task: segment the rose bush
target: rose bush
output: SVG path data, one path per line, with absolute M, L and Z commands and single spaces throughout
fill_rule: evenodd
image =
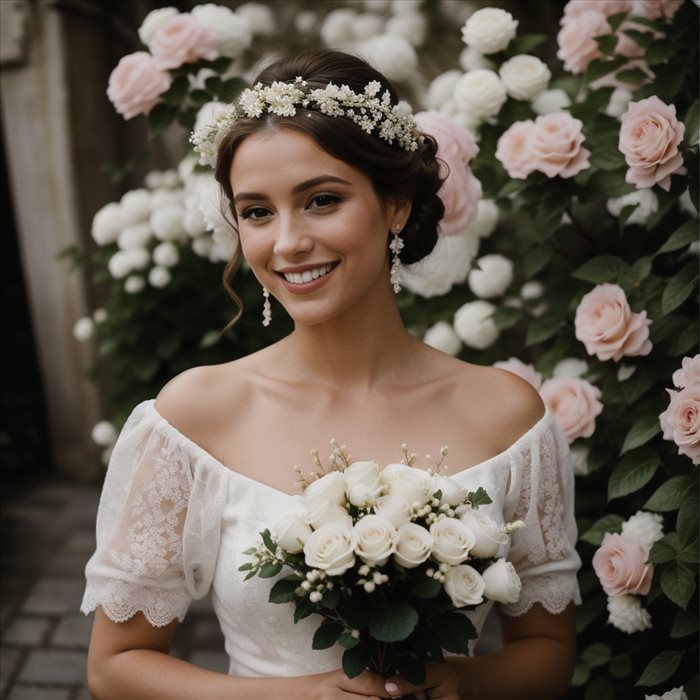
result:
M 231 100 L 267 49 L 282 50 L 281 36 L 295 37 L 295 46 L 324 44 L 353 49 L 369 38 L 373 55 L 397 79 L 416 110 L 433 110 L 445 147 L 465 168 L 442 192 L 456 224 L 425 260 L 407 270 L 399 304 L 410 330 L 441 350 L 479 364 L 504 366 L 536 386 L 571 442 L 576 486 L 583 605 L 577 609 L 578 661 L 569 697 L 603 699 L 671 694 L 682 685 L 688 697 L 698 698 L 695 652 L 697 643 L 698 485 L 698 193 L 697 6 L 678 0 L 573 0 L 565 5 L 560 26 L 541 26 L 541 34 L 519 34 L 521 25 L 538 25 L 524 2 L 473 11 L 466 3 L 394 3 L 313 9 L 268 37 L 262 11 L 193 9 L 191 15 L 202 25 L 219 16 L 215 59 L 195 59 L 165 72 L 154 63 L 152 45 L 157 34 L 181 12 L 164 7 L 149 14 L 138 33 L 153 60 L 115 72 L 110 98 L 126 118 L 145 113 L 153 135 L 176 123 L 190 130 L 202 105 Z M 287 333 L 291 325 L 277 307 L 271 327 L 262 332 L 259 288 L 244 265 L 235 284 L 248 310 L 231 333 L 220 334 L 231 313 L 220 297 L 217 279 L 237 240 L 222 218 L 211 179 L 186 157 L 175 174 L 146 177 L 144 190 L 104 207 L 94 217 L 92 233 L 97 249 L 90 261 L 107 292 L 104 307 L 75 327 L 80 342 L 96 343 L 98 362 L 95 372 L 109 388 L 108 401 L 116 427 L 139 400 L 152 397 L 169 378 L 190 366 L 225 361 L 270 343 Z M 607 595 L 595 573 L 592 559 L 608 534 L 637 541 L 635 592 Z M 309 510 L 331 529 L 313 551 L 329 566 L 348 566 L 346 521 L 330 484 Z M 418 476 L 406 485 L 405 498 L 377 499 L 378 511 L 398 530 L 397 553 L 408 567 L 433 546 L 404 529 L 409 498 L 422 497 L 428 487 Z M 438 548 L 457 561 L 470 542 L 453 530 L 439 533 Z M 374 497 L 371 470 L 358 469 L 356 501 Z M 513 263 L 494 267 L 495 279 L 479 280 L 477 259 Z M 468 149 L 450 146 L 446 134 L 471 130 Z M 467 575 L 450 584 L 455 595 L 472 595 Z

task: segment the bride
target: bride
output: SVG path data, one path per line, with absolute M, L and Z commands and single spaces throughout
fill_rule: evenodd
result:
M 274 323 L 269 298 L 274 297 L 294 321 L 294 331 L 283 340 L 245 358 L 221 365 L 194 368 L 173 379 L 155 399 L 138 405 L 124 427 L 108 468 L 97 522 L 98 546 L 86 569 L 87 584 L 82 610 L 96 610 L 88 662 L 88 683 L 95 698 L 168 698 L 319 700 L 396 697 L 421 689 L 428 698 L 556 698 L 568 687 L 575 654 L 573 605 L 579 601 L 571 474 L 566 441 L 531 385 L 503 370 L 468 364 L 428 347 L 408 332 L 399 313 L 395 292 L 400 286 L 400 266 L 422 260 L 435 245 L 444 208 L 437 194 L 442 182 L 434 139 L 418 130 L 412 116 L 397 106 L 396 91 L 384 77 L 359 58 L 323 49 L 281 59 L 263 71 L 256 86 L 194 141 L 202 155 L 214 164 L 240 239 L 240 249 L 265 294 L 264 324 Z M 426 683 L 418 689 L 399 677 L 385 679 L 367 671 L 350 681 L 340 668 L 340 650 L 312 651 L 311 638 L 318 622 L 309 617 L 295 625 L 287 611 L 266 601 L 270 583 L 258 578 L 243 585 L 238 565 L 259 531 L 296 506 L 293 465 L 310 466 L 309 449 L 325 446 L 334 437 L 348 445 L 355 458 L 387 463 L 399 461 L 402 442 L 419 454 L 438 453 L 441 445 L 449 445 L 450 475 L 466 487 L 484 486 L 494 501 L 485 512 L 498 521 L 522 519 L 526 526 L 514 535 L 509 556 L 524 584 L 519 602 L 501 606 L 502 648 L 486 654 L 429 665 Z M 192 600 L 210 594 L 225 637 L 230 664 L 229 675 L 204 670 L 169 655 L 171 636 Z M 228 286 L 239 262 L 238 253 L 226 269 Z

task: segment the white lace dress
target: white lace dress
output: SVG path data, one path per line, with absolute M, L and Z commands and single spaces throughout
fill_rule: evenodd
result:
M 255 578 L 245 582 L 237 567 L 249 558 L 241 553 L 257 540 L 259 532 L 275 523 L 283 514 L 301 508 L 300 499 L 230 470 L 168 423 L 149 400 L 137 406 L 123 428 L 110 461 L 97 515 L 97 547 L 86 568 L 87 585 L 80 610 L 88 614 L 99 605 L 110 619 L 121 623 L 140 611 L 154 627 L 184 618 L 191 600 L 210 595 L 226 641 L 231 674 L 253 676 L 291 676 L 321 672 L 340 667 L 341 649 L 311 650 L 311 638 L 320 621 L 314 615 L 294 625 L 290 605 L 267 602 L 271 580 Z M 527 526 L 513 535 L 510 550 L 501 552 L 514 564 L 524 584 L 519 602 L 500 607 L 506 615 L 521 616 L 536 602 L 552 613 L 560 613 L 571 601 L 581 602 L 575 575 L 581 563 L 574 548 L 576 529 L 573 511 L 573 479 L 566 440 L 549 412 L 505 452 L 466 470 L 447 473 L 469 489 L 483 486 L 494 501 L 483 510 L 497 521 L 522 519 Z M 485 604 L 474 622 L 480 627 L 488 610 Z

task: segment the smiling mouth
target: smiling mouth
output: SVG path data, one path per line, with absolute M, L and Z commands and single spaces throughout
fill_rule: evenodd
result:
M 299 273 L 295 272 L 289 272 L 279 273 L 288 283 L 295 284 L 301 284 L 310 282 L 326 275 L 338 264 L 336 263 L 331 263 L 311 269 Z

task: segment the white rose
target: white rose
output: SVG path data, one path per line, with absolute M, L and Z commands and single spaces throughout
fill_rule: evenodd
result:
M 108 421 L 99 421 L 93 428 L 91 435 L 93 442 L 97 445 L 105 447 L 113 445 L 116 441 L 117 437 L 117 432 L 113 424 Z
M 395 471 L 390 477 L 388 483 L 388 490 L 389 494 L 403 498 L 410 504 L 417 502 L 422 505 L 430 499 L 433 493 L 432 476 L 422 469 L 410 467 L 403 465 L 404 469 Z
M 107 311 L 103 308 L 100 307 L 94 311 L 93 316 L 93 321 L 97 324 L 102 323 L 106 321 L 108 317 Z
M 455 356 L 459 353 L 462 347 L 462 342 L 457 336 L 450 324 L 444 321 L 439 321 L 427 330 L 423 339 L 426 344 L 450 355 Z
M 171 273 L 166 267 L 156 266 L 149 271 L 148 280 L 152 287 L 163 288 L 169 284 L 171 280 Z
M 181 181 L 186 183 L 191 176 L 193 176 L 196 167 L 198 163 L 198 158 L 194 155 L 189 155 L 184 158 L 178 163 L 177 168 L 178 177 Z
M 97 211 L 92 220 L 91 234 L 96 243 L 101 246 L 110 244 L 116 241 L 120 232 L 123 227 L 123 213 L 119 203 L 113 202 L 107 204 Z
M 194 132 L 198 132 L 207 127 L 215 124 L 218 116 L 230 110 L 230 106 L 222 102 L 213 101 L 206 103 L 198 110 L 193 130 Z M 187 182 L 188 188 L 191 183 L 192 179 L 196 178 L 195 182 L 201 180 L 204 176 L 200 174 L 194 175 L 190 173 L 187 178 Z
M 217 240 L 215 235 L 212 240 L 212 246 L 210 250 L 209 257 L 210 261 L 214 263 L 219 262 L 227 262 L 232 256 L 236 246 L 236 242 L 231 239 L 225 241 Z
M 132 294 L 136 294 L 142 291 L 145 287 L 146 283 L 143 277 L 139 275 L 131 275 L 127 277 L 124 283 L 124 289 L 127 293 Z
M 389 34 L 381 34 L 370 38 L 361 44 L 361 49 L 367 56 L 372 64 L 390 80 L 397 81 L 403 81 L 413 77 L 416 71 L 418 62 L 416 51 L 410 42 L 403 37 Z
M 480 69 L 494 70 L 495 66 L 494 62 L 472 47 L 466 46 L 461 52 L 459 58 L 459 65 L 465 72 Z
M 499 254 L 490 254 L 481 257 L 476 262 L 478 266 L 470 271 L 468 278 L 469 287 L 476 296 L 482 298 L 490 298 L 501 296 L 506 290 L 513 280 L 513 263 L 505 257 Z
M 494 199 L 482 199 L 478 200 L 476 218 L 469 224 L 468 229 L 471 234 L 480 238 L 488 238 L 494 231 L 499 219 L 499 211 Z
M 421 8 L 423 4 L 423 0 L 392 0 L 391 5 L 391 11 L 393 15 L 414 14 L 421 12 Z
M 116 242 L 121 250 L 126 250 L 137 247 L 145 247 L 151 238 L 151 230 L 148 222 L 140 222 L 126 227 L 120 233 Z
M 451 69 L 437 76 L 431 83 L 428 89 L 425 101 L 427 109 L 439 109 L 447 102 L 451 99 L 455 87 L 462 75 L 462 72 L 456 69 Z
M 461 522 L 465 524 L 474 535 L 474 543 L 470 552 L 471 556 L 482 558 L 496 557 L 500 546 L 508 542 L 508 535 L 501 531 L 495 522 L 481 511 L 466 506 L 456 510 Z
M 179 258 L 179 254 L 178 250 L 174 244 L 168 241 L 161 243 L 154 248 L 152 255 L 154 263 L 164 267 L 172 267 L 178 264 Z
M 383 566 L 391 555 L 395 552 L 398 534 L 396 529 L 391 522 L 378 515 L 370 514 L 360 519 L 354 526 L 356 545 L 355 551 L 362 561 L 371 566 Z
M 522 587 L 522 583 L 513 565 L 509 562 L 503 559 L 499 559 L 485 570 L 482 575 L 485 586 L 484 591 L 484 597 L 505 604 L 514 603 L 518 601 Z
M 275 16 L 271 8 L 261 3 L 253 2 L 249 2 L 238 6 L 236 9 L 236 14 L 244 18 L 248 23 L 254 35 L 270 36 L 276 32 L 276 23 Z
M 612 117 L 620 119 L 627 111 L 631 100 L 633 96 L 631 92 L 627 89 L 618 87 L 613 90 L 608 104 L 605 110 L 605 114 Z
M 623 382 L 630 378 L 636 371 L 636 367 L 632 365 L 621 364 L 618 368 L 616 376 L 618 382 Z
M 539 115 L 545 115 L 554 112 L 565 111 L 570 107 L 571 101 L 567 93 L 563 89 L 556 88 L 554 89 L 544 90 L 535 96 L 531 103 L 533 110 Z
M 455 314 L 454 325 L 456 333 L 467 346 L 477 349 L 484 349 L 490 346 L 498 339 L 500 332 L 491 317 L 497 308 L 487 301 L 480 300 L 464 304 Z
M 224 6 L 210 3 L 195 6 L 190 13 L 196 18 L 198 23 L 216 36 L 218 50 L 221 55 L 232 58 L 237 57 L 250 47 L 253 37 L 252 31 L 249 21 L 243 16 Z
M 115 279 L 120 279 L 128 275 L 132 268 L 126 251 L 120 251 L 111 256 L 108 262 L 108 269 L 111 275 Z
M 398 529 L 403 525 L 410 521 L 410 505 L 404 498 L 389 494 L 379 497 L 376 501 L 374 508 L 375 513 L 380 516 L 391 522 L 394 527 Z
M 339 505 L 344 505 L 346 489 L 344 475 L 338 471 L 333 471 L 326 474 L 322 477 L 310 483 L 304 491 L 302 498 L 304 505 L 308 508 L 324 501 L 329 501 Z
M 323 42 L 326 46 L 341 46 L 351 41 L 353 36 L 353 26 L 357 13 L 353 10 L 345 8 L 335 9 L 328 13 L 324 19 L 320 31 L 320 35 Z
M 427 25 L 426 17 L 420 13 L 407 13 L 394 16 L 387 21 L 386 27 L 385 31 L 389 34 L 400 36 L 408 40 L 412 45 L 417 47 L 422 46 L 425 40 Z
M 85 342 L 94 336 L 94 323 L 91 317 L 82 317 L 75 322 L 73 329 L 73 337 L 80 342 Z
M 544 293 L 545 289 L 543 284 L 535 279 L 524 283 L 520 290 L 520 297 L 526 301 L 532 301 L 541 297 Z
M 164 7 L 153 10 L 146 16 L 138 30 L 138 34 L 139 38 L 144 45 L 149 46 L 154 36 L 159 29 L 171 19 L 179 14 L 179 11 L 173 7 Z
M 399 565 L 405 568 L 414 568 L 427 560 L 431 553 L 433 542 L 431 534 L 423 527 L 415 523 L 407 522 L 400 526 L 398 533 L 398 537 L 394 559 Z
M 141 270 L 147 267 L 150 262 L 150 255 L 148 249 L 144 247 L 133 247 L 123 252 L 129 270 Z
M 212 250 L 213 244 L 213 240 L 209 237 L 201 237 L 193 240 L 191 246 L 194 252 L 199 256 L 203 258 L 209 258 Z
M 571 377 L 578 378 L 583 376 L 588 370 L 588 364 L 583 360 L 575 358 L 564 358 L 556 364 L 552 372 L 552 377 Z
M 457 506 L 464 502 L 467 494 L 467 490 L 454 480 L 442 475 L 435 475 L 433 483 L 433 492 L 440 490 L 441 494 L 440 500 L 441 504 L 446 504 L 452 507 Z
M 336 522 L 345 522 L 350 527 L 352 527 L 352 519 L 346 508 L 338 504 L 328 500 L 319 500 L 311 506 L 307 508 L 307 517 L 309 522 L 315 530 L 329 523 Z
M 486 119 L 495 116 L 500 110 L 507 98 L 506 87 L 494 71 L 486 69 L 475 69 L 464 74 L 457 83 L 453 94 L 453 98 L 458 108 L 470 114 Z
M 302 551 L 304 545 L 312 533 L 311 527 L 305 522 L 303 518 L 294 513 L 288 513 L 271 528 L 271 532 L 274 540 L 281 548 L 290 553 L 297 553 Z
M 360 462 L 354 462 L 347 467 L 342 473 L 348 490 L 354 485 L 361 484 L 369 488 L 376 488 L 380 483 L 380 475 L 378 465 L 372 461 L 362 461 Z
M 342 574 L 355 564 L 355 535 L 352 528 L 346 522 L 330 522 L 312 533 L 306 542 L 303 549 L 307 566 L 325 571 L 329 575 L 333 576 Z
M 662 696 L 656 695 L 645 695 L 645 700 L 688 700 L 687 694 L 684 691 L 684 686 L 680 686 L 664 693 Z
M 681 195 L 678 200 L 678 203 L 681 210 L 693 216 L 697 213 L 697 211 L 694 206 L 690 195 L 690 189 L 686 189 Z
M 185 237 L 185 233 L 183 223 L 185 212 L 183 207 L 178 204 L 169 204 L 160 207 L 153 212 L 150 219 L 150 226 L 156 238 L 162 241 L 183 240 Z
M 197 189 L 199 197 L 199 208 L 207 225 L 207 230 L 211 231 L 219 237 L 219 242 L 223 243 L 224 239 L 235 246 L 238 242 L 238 235 L 232 223 L 222 213 L 229 210 L 226 204 L 222 199 L 223 194 L 221 188 L 212 175 L 208 176 Z
M 432 554 L 436 560 L 453 565 L 461 564 L 468 557 L 475 542 L 475 535 L 460 519 L 448 517 L 433 523 L 430 528 L 430 533 L 433 538 Z
M 470 566 L 464 564 L 451 568 L 445 575 L 444 587 L 452 602 L 457 608 L 469 605 L 476 605 L 483 602 L 484 582 L 482 577 L 477 570 Z
M 467 20 L 462 29 L 462 38 L 464 43 L 483 54 L 492 54 L 504 50 L 516 34 L 518 23 L 509 12 L 502 9 L 486 7 L 474 12 Z
M 369 12 L 357 15 L 351 27 L 352 37 L 357 40 L 363 40 L 376 35 L 381 34 L 384 30 L 384 20 L 380 15 Z
M 588 463 L 588 457 L 591 449 L 586 445 L 572 445 L 570 449 L 572 460 L 573 471 L 575 476 L 585 476 L 589 474 Z
M 636 595 L 622 594 L 624 595 L 608 596 L 607 609 L 609 614 L 608 622 L 621 631 L 630 634 L 652 628 L 651 617 L 648 611 L 642 607 L 639 599 Z
M 202 236 L 207 230 L 207 224 L 199 208 L 199 196 L 190 196 L 185 201 L 185 216 L 183 222 L 183 226 L 186 232 L 190 237 L 195 238 Z M 207 257 L 208 254 L 201 257 Z
M 641 546 L 650 549 L 654 543 L 663 538 L 663 518 L 660 514 L 642 511 L 638 511 L 622 524 L 622 535 L 627 536 L 639 542 Z
M 294 18 L 294 24 L 297 31 L 301 34 L 307 34 L 313 31 L 318 19 L 317 15 L 314 11 L 306 10 L 296 14 Z
M 182 205 L 184 198 L 184 193 L 182 189 L 171 190 L 171 189 L 162 188 L 152 192 L 151 201 L 151 211 L 152 213 L 163 207 L 174 205 Z
M 531 100 L 546 88 L 551 78 L 551 72 L 545 63 L 538 57 L 526 54 L 520 54 L 511 58 L 500 66 L 499 74 L 508 94 L 516 100 Z
M 120 200 L 123 218 L 123 224 L 127 226 L 148 220 L 151 209 L 151 193 L 147 190 L 142 188 L 126 192 Z
M 636 190 L 625 195 L 616 198 L 612 198 L 607 201 L 607 209 L 610 214 L 618 218 L 625 207 L 632 206 L 636 207 L 626 220 L 624 225 L 645 225 L 652 214 L 658 211 L 658 199 L 655 193 L 649 188 Z

